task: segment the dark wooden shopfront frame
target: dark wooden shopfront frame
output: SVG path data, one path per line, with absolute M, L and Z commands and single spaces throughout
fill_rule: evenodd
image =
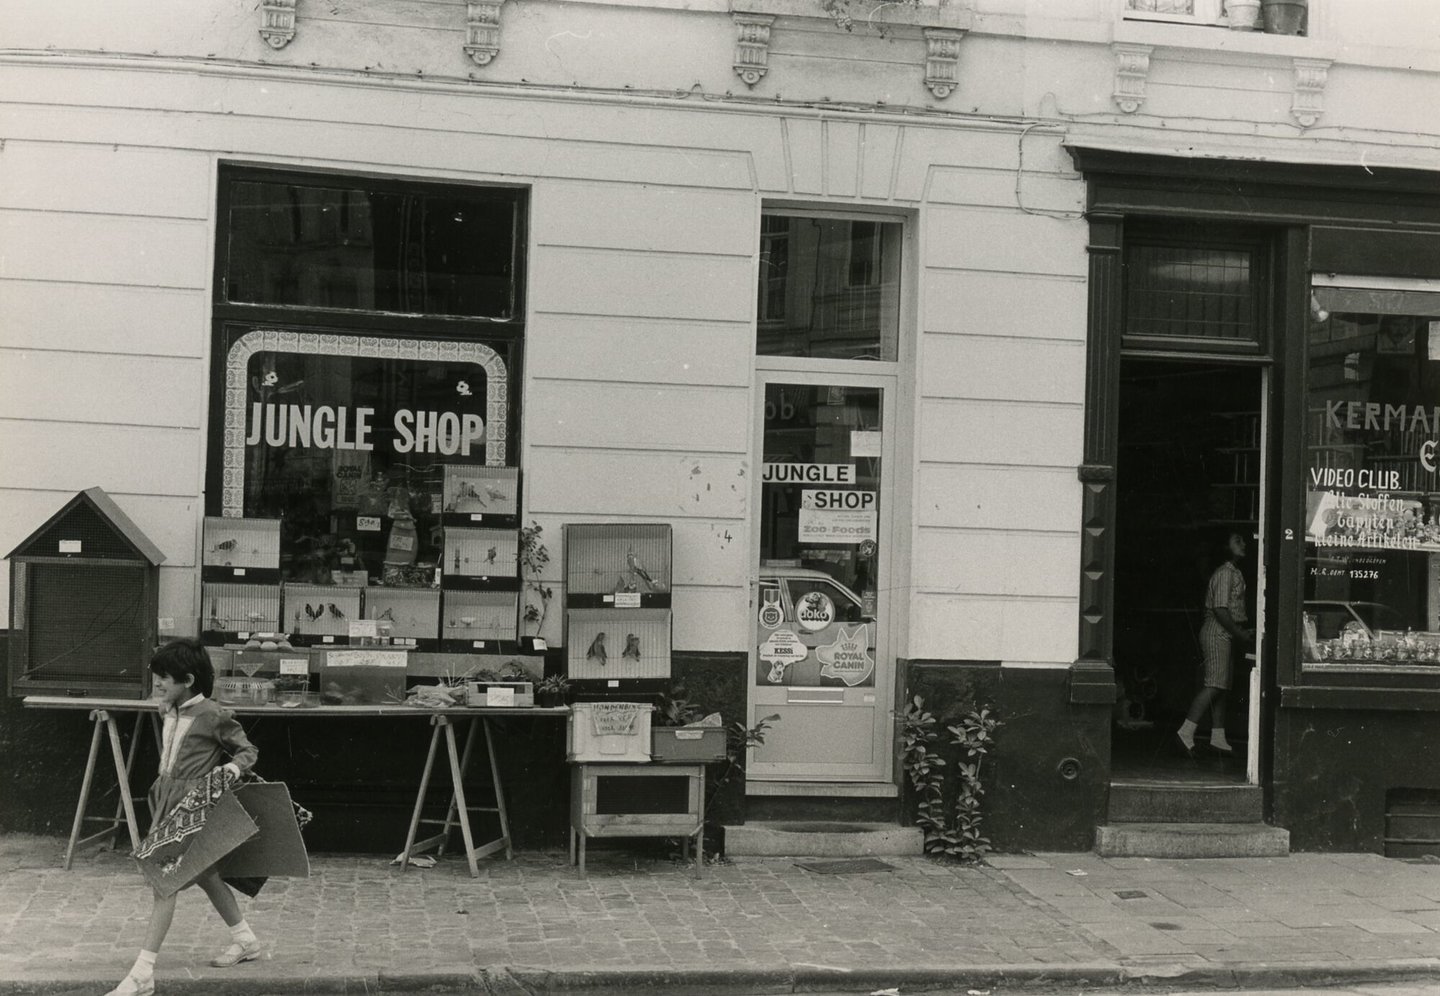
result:
M 1183 346 L 1144 354 L 1161 358 L 1273 364 L 1278 415 L 1266 458 L 1278 487 L 1272 488 L 1266 520 L 1271 526 L 1275 582 L 1267 593 L 1268 644 L 1260 652 L 1275 664 L 1263 671 L 1262 728 L 1269 728 L 1275 706 L 1440 710 L 1440 675 L 1370 675 L 1306 677 L 1300 669 L 1298 607 L 1303 600 L 1303 531 L 1304 420 L 1288 414 L 1304 410 L 1305 340 L 1311 272 L 1440 279 L 1440 173 L 1415 170 L 1173 157 L 1074 145 L 1069 148 L 1077 168 L 1086 177 L 1089 238 L 1086 398 L 1083 461 L 1078 473 L 1083 486 L 1078 675 L 1113 668 L 1115 495 L 1121 355 L 1125 352 L 1123 254 L 1127 219 L 1164 220 L 1264 227 L 1273 231 L 1272 349 L 1249 356 L 1186 352 Z M 1262 782 L 1272 760 L 1262 751 Z

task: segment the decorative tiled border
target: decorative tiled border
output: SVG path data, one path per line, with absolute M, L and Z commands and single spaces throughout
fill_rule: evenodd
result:
M 505 466 L 508 413 L 508 372 L 503 358 L 491 348 L 481 343 L 371 337 L 260 329 L 242 335 L 231 347 L 226 362 L 222 488 L 222 516 L 243 517 L 245 461 L 246 376 L 250 358 L 258 352 L 280 352 L 310 355 L 331 355 L 478 364 L 487 372 L 486 466 Z

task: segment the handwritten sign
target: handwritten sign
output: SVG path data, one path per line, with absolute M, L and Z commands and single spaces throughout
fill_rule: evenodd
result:
M 408 652 L 380 649 L 347 649 L 330 651 L 325 656 L 326 667 L 378 667 L 403 669 L 407 666 Z

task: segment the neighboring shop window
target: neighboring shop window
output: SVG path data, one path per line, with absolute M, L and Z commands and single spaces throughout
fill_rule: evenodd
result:
M 1316 278 L 1307 346 L 1306 482 L 1303 644 L 1306 666 L 1320 669 L 1440 667 L 1440 380 L 1440 282 Z
M 767 212 L 762 218 L 758 296 L 757 355 L 889 361 L 897 360 L 900 312 L 900 264 L 904 224 L 898 221 L 856 220 Z

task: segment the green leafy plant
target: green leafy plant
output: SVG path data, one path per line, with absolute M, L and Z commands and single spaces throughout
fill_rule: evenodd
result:
M 683 686 L 677 685 L 668 691 L 660 693 L 655 705 L 655 713 L 652 719 L 653 725 L 661 727 L 678 727 L 699 721 L 707 714 L 703 708 L 685 698 L 685 690 Z
M 565 704 L 571 688 L 571 684 L 566 676 L 561 674 L 552 674 L 542 678 L 535 686 L 536 699 L 542 704 L 559 705 Z
M 996 729 L 1002 725 L 990 705 L 966 712 L 957 723 L 945 727 L 950 734 L 949 745 L 960 749 L 955 768 L 958 780 L 953 807 L 948 809 L 945 802 L 947 761 L 938 751 L 939 734 L 936 717 L 925 709 L 922 697 L 914 696 L 903 711 L 901 734 L 902 764 L 915 797 L 917 826 L 923 831 L 925 853 L 940 854 L 966 862 L 978 861 L 989 850 L 990 842 L 982 833 L 984 785 L 982 779 L 983 763 L 994 747 Z
M 533 520 L 530 525 L 520 530 L 519 547 L 519 561 L 526 597 L 523 620 L 527 628 L 533 628 L 533 635 L 539 635 L 542 631 L 554 592 L 551 587 L 543 583 L 544 572 L 550 561 L 550 554 L 542 538 L 543 527 Z

